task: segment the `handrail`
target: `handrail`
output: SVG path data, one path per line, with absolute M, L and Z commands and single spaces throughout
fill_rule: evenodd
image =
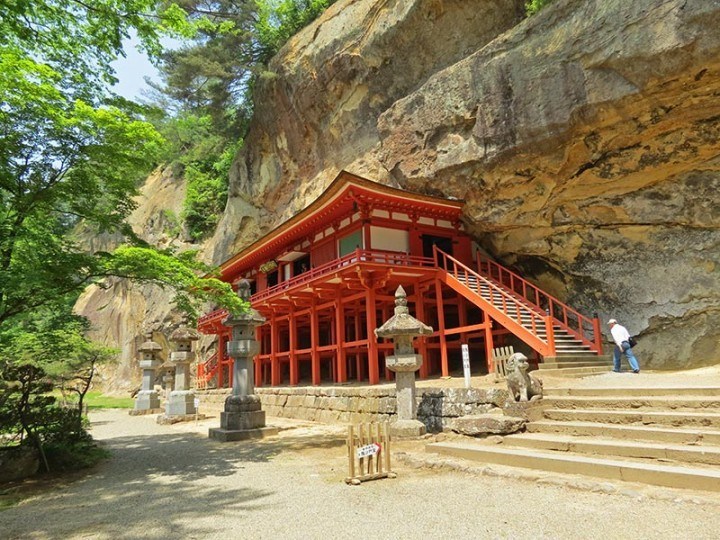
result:
M 352 264 L 359 262 L 375 264 L 390 264 L 398 266 L 414 266 L 431 267 L 435 266 L 434 258 L 410 255 L 404 253 L 380 250 L 368 250 L 356 249 L 351 253 L 318 266 L 290 279 L 258 292 L 251 297 L 251 303 L 265 299 L 280 292 L 324 276 Z M 198 319 L 198 328 L 212 319 L 228 315 L 227 309 L 218 309 L 203 316 Z
M 405 266 L 433 266 L 434 260 L 429 257 L 420 257 L 392 251 L 384 251 L 364 249 L 358 249 L 344 256 L 321 265 L 281 283 L 254 294 L 250 300 L 252 302 L 262 300 L 279 292 L 306 283 L 330 273 L 350 264 L 358 262 L 381 264 L 389 264 Z
M 220 308 L 206 314 L 198 318 L 198 322 L 197 326 L 200 327 L 208 321 L 213 319 L 217 317 L 225 317 L 228 313 L 227 309 L 223 308 Z
M 596 318 L 590 319 L 537 287 L 514 272 L 494 261 L 482 257 L 478 251 L 477 256 L 477 265 L 479 273 L 484 275 L 504 286 L 537 308 L 546 312 L 562 327 L 575 337 L 598 352 L 598 354 L 602 354 L 602 337 L 599 320 Z
M 209 381 L 214 375 L 218 367 L 218 353 L 214 352 L 206 361 L 197 363 L 196 387 L 199 389 L 205 389 Z
M 251 302 L 262 300 L 279 292 L 311 281 L 353 263 L 360 262 L 378 264 L 389 264 L 407 266 L 425 266 L 430 267 L 434 265 L 433 258 L 414 256 L 397 252 L 358 249 L 340 258 L 335 259 L 317 267 L 311 269 L 299 275 L 257 293 L 251 297 Z
M 480 294 L 479 287 L 481 281 L 491 289 L 491 304 L 495 301 L 498 295 L 502 306 L 501 310 L 504 315 L 532 333 L 535 338 L 546 345 L 546 355 L 555 354 L 554 336 L 551 328 L 552 324 L 551 317 L 543 315 L 529 308 L 529 306 L 491 280 L 481 275 L 448 254 L 433 245 L 433 253 L 437 266 L 443 269 L 450 274 L 457 280 L 469 287 L 469 276 L 474 277 L 478 283 L 478 294 Z M 521 313 L 526 313 L 530 315 L 530 329 L 522 323 Z M 546 339 L 540 338 L 537 333 L 542 324 L 546 331 Z

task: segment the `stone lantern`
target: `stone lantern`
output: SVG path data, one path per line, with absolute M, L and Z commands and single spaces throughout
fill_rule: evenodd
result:
M 239 315 L 230 315 L 223 321 L 224 325 L 232 328 L 232 338 L 227 344 L 227 351 L 234 361 L 232 394 L 226 398 L 224 410 L 221 414 L 221 427 L 209 429 L 209 437 L 222 442 L 234 441 L 268 436 L 277 434 L 277 428 L 265 426 L 265 413 L 262 408 L 259 396 L 254 394 L 254 370 L 253 359 L 259 351 L 259 344 L 255 338 L 255 328 L 265 323 L 265 319 L 254 309 L 250 308 Z M 250 283 L 246 280 L 241 280 L 238 285 L 238 296 L 247 303 L 250 298 Z
M 143 370 L 141 390 L 137 393 L 134 410 L 130 414 L 150 414 L 160 412 L 160 400 L 158 394 L 154 389 L 155 372 L 163 363 L 159 356 L 162 347 L 156 342 L 152 341 L 152 331 L 148 331 L 145 335 L 146 340 L 139 348 L 139 367 Z
M 386 367 L 396 373 L 397 420 L 390 427 L 392 435 L 406 437 L 421 436 L 426 432 L 424 424 L 417 419 L 415 372 L 421 367 L 423 359 L 421 355 L 415 353 L 412 342 L 415 337 L 432 333 L 433 329 L 410 315 L 407 305 L 407 296 L 402 286 L 399 286 L 395 294 L 395 306 L 394 315 L 379 328 L 375 329 L 375 335 L 379 338 L 389 338 L 394 340 L 394 354 L 386 357 Z
M 169 339 L 171 343 L 175 343 L 175 350 L 171 353 L 170 362 L 175 365 L 174 390 L 170 392 L 166 405 L 165 416 L 170 417 L 180 417 L 190 415 L 194 416 L 197 412 L 194 402 L 194 391 L 189 388 L 190 378 L 189 367 L 196 355 L 192 350 L 192 342 L 198 340 L 200 336 L 196 330 L 182 325 L 172 333 Z

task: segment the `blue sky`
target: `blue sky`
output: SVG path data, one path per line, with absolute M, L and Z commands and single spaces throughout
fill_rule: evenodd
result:
M 116 76 L 119 81 L 113 88 L 114 91 L 124 97 L 138 101 L 143 99 L 142 91 L 150 89 L 144 79 L 148 77 L 155 81 L 159 81 L 159 77 L 157 69 L 151 64 L 147 56 L 137 49 L 138 41 L 134 34 L 129 40 L 124 43 L 124 49 L 127 57 L 119 59 L 112 64 L 116 72 Z M 181 43 L 180 41 L 168 38 L 160 40 L 165 47 L 178 47 Z

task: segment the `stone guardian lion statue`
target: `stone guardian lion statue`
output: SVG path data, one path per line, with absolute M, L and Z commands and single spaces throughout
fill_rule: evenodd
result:
M 521 353 L 515 353 L 506 360 L 508 390 L 513 400 L 523 402 L 540 400 L 543 395 L 542 381 L 538 380 L 527 373 L 529 366 L 527 357 Z

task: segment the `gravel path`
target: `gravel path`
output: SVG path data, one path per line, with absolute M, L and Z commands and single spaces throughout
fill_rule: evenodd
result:
M 663 538 L 716 539 L 720 528 L 720 508 L 716 506 L 593 493 L 508 478 L 476 476 L 396 466 L 399 478 L 370 482 L 356 488 L 342 483 L 346 466 L 342 427 L 270 419 L 285 428 L 277 438 L 251 443 L 217 443 L 206 439 L 207 428 L 218 424 L 217 418 L 193 424 L 158 426 L 153 417 L 129 417 L 126 411 L 106 411 L 92 414 L 93 435 L 107 445 L 113 457 L 85 477 L 61 489 L 54 489 L 0 513 L 0 538 L 40 539 L 45 538 L 69 539 L 284 538 L 389 538 L 431 537 L 442 538 Z M 419 442 L 398 445 L 397 450 L 420 450 Z

